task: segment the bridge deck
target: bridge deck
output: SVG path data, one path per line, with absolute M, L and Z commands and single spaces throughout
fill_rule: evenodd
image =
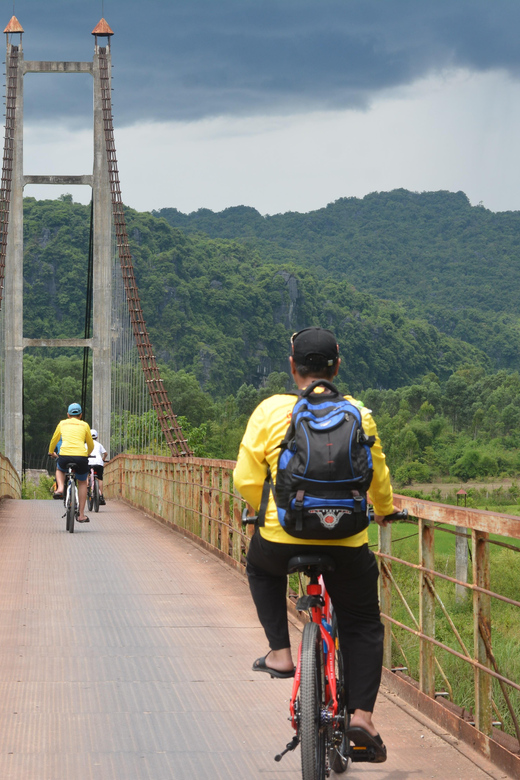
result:
M 250 672 L 252 660 L 266 650 L 244 578 L 193 543 L 119 502 L 111 502 L 72 535 L 66 533 L 61 504 L 49 501 L 4 501 L 0 505 L 0 777 L 4 780 L 162 780 L 251 778 L 299 780 L 299 752 L 287 755 L 279 765 L 272 758 L 293 735 L 286 718 L 290 683 Z M 425 778 L 478 780 L 505 776 L 463 745 L 459 745 L 384 689 L 377 704 L 377 720 L 390 753 L 386 765 L 355 765 L 346 776 L 398 780 Z

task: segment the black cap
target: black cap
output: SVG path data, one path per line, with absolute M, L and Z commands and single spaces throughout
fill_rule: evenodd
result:
M 321 364 L 324 366 L 332 366 L 337 362 L 339 355 L 339 348 L 333 333 L 329 330 L 318 327 L 308 327 L 296 333 L 291 337 L 292 355 L 297 365 L 314 365 Z

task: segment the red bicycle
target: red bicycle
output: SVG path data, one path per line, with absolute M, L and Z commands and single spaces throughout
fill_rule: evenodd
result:
M 372 762 L 375 758 L 374 748 L 351 745 L 344 731 L 348 728 L 348 707 L 343 668 L 343 660 L 339 645 L 336 617 L 329 597 L 324 586 L 322 574 L 335 569 L 335 562 L 329 555 L 302 555 L 289 559 L 288 573 L 300 572 L 309 577 L 306 594 L 297 600 L 296 610 L 309 613 L 309 621 L 304 627 L 300 646 L 290 702 L 290 719 L 296 734 L 282 753 L 276 756 L 275 760 L 280 761 L 283 755 L 301 745 L 302 780 L 322 780 L 330 775 L 331 770 L 338 774 L 346 771 L 350 762 Z M 387 521 L 406 520 L 409 513 L 405 510 L 385 517 Z

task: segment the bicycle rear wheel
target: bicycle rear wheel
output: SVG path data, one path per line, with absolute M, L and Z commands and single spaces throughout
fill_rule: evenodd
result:
M 64 496 L 64 500 L 66 524 L 66 531 L 69 532 L 69 509 L 70 501 L 71 487 L 68 479 L 65 484 Z
M 93 489 L 91 476 L 90 473 L 88 477 L 87 492 L 87 503 L 89 511 L 92 511 L 94 498 L 93 497 Z
M 326 727 L 322 720 L 322 710 L 324 710 L 324 661 L 323 648 L 320 629 L 316 623 L 310 622 L 305 625 L 303 630 L 301 656 L 300 709 L 299 731 L 301 746 L 302 780 L 324 780 L 325 776 L 326 742 Z
M 93 505 L 95 513 L 99 512 L 99 486 L 97 478 L 94 478 L 93 495 Z
M 334 741 L 329 750 L 329 764 L 333 772 L 337 774 L 344 773 L 347 769 L 349 764 L 349 760 L 347 756 L 350 744 L 345 732 L 348 717 L 347 710 L 343 659 L 339 644 L 337 628 L 337 619 L 334 611 L 332 614 L 332 628 L 331 633 L 335 648 L 335 666 L 338 704 L 338 714 L 344 719 L 340 721 L 340 726 L 336 731 L 334 735 Z
M 69 497 L 67 509 L 67 529 L 70 533 L 74 533 L 74 527 L 76 515 L 78 510 L 76 489 L 73 480 L 70 480 L 68 489 L 69 493 Z

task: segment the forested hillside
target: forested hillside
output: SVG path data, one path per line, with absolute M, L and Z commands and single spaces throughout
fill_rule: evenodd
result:
M 520 395 L 518 327 L 518 264 L 515 253 L 520 237 L 519 214 L 493 214 L 480 207 L 472 208 L 463 194 L 431 193 L 420 195 L 398 191 L 362 199 L 343 199 L 313 214 L 290 214 L 264 218 L 252 209 L 229 209 L 219 214 L 203 211 L 190 215 L 163 209 L 167 219 L 126 209 L 129 236 L 144 313 L 168 392 L 196 455 L 234 458 L 249 414 L 262 397 L 291 388 L 287 358 L 290 333 L 311 323 L 330 327 L 337 333 L 342 355 L 339 386 L 363 399 L 375 412 L 397 485 L 435 477 L 510 476 L 520 473 L 519 445 Z M 65 196 L 55 201 L 25 200 L 24 271 L 25 337 L 83 336 L 90 209 Z M 50 435 L 66 404 L 79 397 L 81 374 L 80 351 L 27 350 L 24 378 L 26 450 L 28 456 L 44 453 Z
M 144 312 L 157 357 L 173 369 L 193 372 L 203 388 L 220 397 L 237 390 L 244 381 L 259 386 L 272 371 L 287 371 L 288 341 L 291 333 L 312 323 L 330 327 L 336 332 L 344 358 L 340 378 L 354 390 L 370 387 L 395 387 L 406 384 L 430 370 L 445 378 L 465 362 L 489 367 L 492 363 L 482 352 L 444 334 L 398 302 L 385 301 L 360 291 L 345 274 L 338 278 L 321 270 L 296 264 L 294 257 L 284 263 L 263 257 L 262 248 L 253 248 L 236 241 L 186 235 L 163 220 L 128 209 L 126 213 L 132 253 Z M 90 209 L 66 197 L 58 201 L 25 200 L 24 274 L 25 337 L 79 337 L 84 332 L 84 310 Z
M 255 209 L 243 207 L 230 208 L 218 213 L 203 209 L 187 215 L 169 207 L 153 213 L 189 233 L 204 233 L 211 237 L 236 238 L 261 252 L 263 257 L 275 263 L 295 262 L 320 274 L 331 274 L 340 279 L 346 279 L 359 290 L 404 304 L 408 313 L 422 316 L 446 334 L 468 341 L 488 354 L 495 368 L 520 368 L 520 332 L 518 318 L 520 307 L 520 212 L 493 213 L 481 206 L 472 207 L 464 193 L 436 192 L 414 193 L 403 189 L 385 193 L 374 193 L 362 198 L 343 198 L 321 209 L 304 214 L 290 213 L 262 217 Z

